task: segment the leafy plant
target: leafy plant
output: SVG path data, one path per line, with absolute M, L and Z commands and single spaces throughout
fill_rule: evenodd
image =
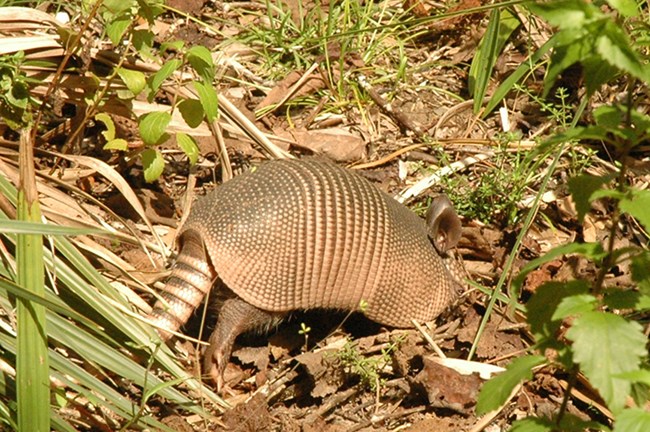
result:
M 614 173 L 597 176 L 583 174 L 572 178 L 568 184 L 581 222 L 595 200 L 606 200 L 613 205 L 607 244 L 575 242 L 556 248 L 528 265 L 515 280 L 514 287 L 520 287 L 527 273 L 538 266 L 565 254 L 577 254 L 594 263 L 599 270 L 594 280 L 575 280 L 567 282 L 549 282 L 538 288 L 526 306 L 528 323 L 536 342 L 535 348 L 548 356 L 530 355 L 514 361 L 505 373 L 485 384 L 480 395 L 477 409 L 481 414 L 495 409 L 505 402 L 515 385 L 531 378 L 535 368 L 541 365 L 552 365 L 565 371 L 570 378 L 560 411 L 551 419 L 524 419 L 514 423 L 513 431 L 576 431 L 588 428 L 606 429 L 606 425 L 582 421 L 566 413 L 567 402 L 578 374 L 583 374 L 598 392 L 614 416 L 614 431 L 643 430 L 650 424 L 650 413 L 642 409 L 648 398 L 650 363 L 648 352 L 648 340 L 638 319 L 650 310 L 650 252 L 644 247 L 615 248 L 614 240 L 621 225 L 623 214 L 636 219 L 648 234 L 650 227 L 650 191 L 630 187 L 627 179 L 630 152 L 650 138 L 650 116 L 636 111 L 634 105 L 634 83 L 650 84 L 648 68 L 641 67 L 644 61 L 625 31 L 627 27 L 604 13 L 594 4 L 576 0 L 531 4 L 530 9 L 559 27 L 559 31 L 549 41 L 554 48 L 545 84 L 547 89 L 563 69 L 579 60 L 583 64 L 588 95 L 594 94 L 601 85 L 621 75 L 628 80 L 629 95 L 625 104 L 602 105 L 593 112 L 594 125 L 578 127 L 574 125 L 545 142 L 537 152 L 556 151 L 566 145 L 575 145 L 582 141 L 599 141 L 608 146 L 617 158 L 617 169 Z M 631 263 L 633 282 L 637 285 L 632 289 L 606 288 L 604 279 L 614 266 L 626 261 Z M 633 18 L 638 14 L 636 2 L 630 1 L 609 1 L 609 6 L 617 10 L 621 17 Z
M 359 351 L 358 347 L 353 343 L 348 342 L 340 351 L 336 353 L 336 356 L 348 373 L 359 377 L 362 385 L 374 392 L 379 391 L 385 380 L 381 376 L 382 371 L 391 361 L 391 354 L 397 348 L 397 344 L 393 343 L 382 349 L 380 355 L 373 357 L 368 357 Z

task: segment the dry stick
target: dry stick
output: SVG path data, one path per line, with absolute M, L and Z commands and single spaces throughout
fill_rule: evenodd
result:
M 414 133 L 419 140 L 424 139 L 424 133 L 420 127 L 416 124 L 406 115 L 402 112 L 394 109 L 391 104 L 384 99 L 371 85 L 363 74 L 360 74 L 357 79 L 359 84 L 368 94 L 375 103 L 388 115 L 400 125 L 406 129 Z
M 446 355 L 444 353 L 422 326 L 413 318 L 412 323 L 416 329 L 420 332 L 422 336 L 436 353 L 440 358 L 446 358 Z
M 396 198 L 399 202 L 403 203 L 412 198 L 417 196 L 438 182 L 444 177 L 461 170 L 471 165 L 488 159 L 494 156 L 494 152 L 488 152 L 486 153 L 468 157 L 460 161 L 455 162 L 436 171 L 435 173 L 420 180 L 407 189 L 399 193 Z
M 62 76 L 64 70 L 73 54 L 73 51 L 68 49 L 65 54 L 55 73 L 54 78 L 47 89 L 43 97 L 43 100 L 38 110 L 34 119 L 34 125 L 38 126 L 41 120 L 46 103 L 52 93 L 53 92 Z M 99 8 L 103 3 L 103 1 L 97 1 L 94 5 L 72 44 L 68 46 L 78 47 L 82 37 L 90 25 L 92 19 L 97 13 Z M 34 127 L 31 133 L 31 138 L 32 142 L 36 142 L 38 127 Z
M 284 97 L 278 101 L 274 107 L 263 114 L 259 118 L 265 117 L 267 115 L 275 111 L 285 104 L 304 84 L 311 76 L 318 66 L 318 63 L 313 63 L 309 69 L 301 76 L 299 80 L 292 85 L 286 93 Z
M 352 388 L 336 394 L 331 397 L 322 405 L 315 411 L 308 416 L 305 420 L 307 422 L 313 422 L 317 417 L 322 416 L 329 411 L 334 408 L 341 403 L 353 396 L 358 392 L 358 387 L 352 387 Z
M 377 167 L 389 162 L 394 159 L 403 154 L 420 148 L 427 147 L 427 145 L 423 144 L 413 144 L 393 152 L 386 156 L 376 161 L 351 166 L 348 168 L 355 169 L 364 169 Z
M 355 432 L 370 426 L 379 422 L 383 422 L 389 420 L 394 420 L 399 418 L 408 416 L 412 414 L 418 413 L 426 410 L 428 408 L 425 406 L 419 406 L 419 407 L 408 409 L 393 413 L 382 416 L 373 416 L 373 418 L 362 423 L 356 425 L 351 428 L 346 430 L 346 432 Z
M 233 178 L 232 166 L 230 160 L 223 136 L 221 128 L 217 119 L 215 119 L 209 122 L 209 127 L 214 137 L 217 142 L 219 149 L 218 155 L 222 165 L 222 181 L 225 182 Z

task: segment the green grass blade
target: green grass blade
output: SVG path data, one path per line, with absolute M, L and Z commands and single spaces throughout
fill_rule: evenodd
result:
M 17 298 L 17 352 L 16 367 L 18 414 L 18 427 L 20 431 L 48 432 L 50 428 L 50 392 L 46 316 L 46 308 L 40 304 L 21 298 Z M 41 297 L 45 295 L 42 234 L 19 234 L 17 238 L 16 259 L 18 284 L 34 294 Z M 21 131 L 20 148 L 20 185 L 18 193 L 18 202 L 17 215 L 19 220 L 39 223 L 41 218 L 33 162 L 33 151 L 30 141 L 30 129 Z
M 473 95 L 474 102 L 473 107 L 474 113 L 478 113 L 481 107 L 488 88 L 489 82 L 491 76 L 499 54 L 502 50 L 511 34 L 520 24 L 516 17 L 507 10 L 501 11 L 499 7 L 492 10 L 489 24 L 485 34 L 479 45 L 478 49 L 471 64 L 469 74 L 469 87 L 470 91 Z

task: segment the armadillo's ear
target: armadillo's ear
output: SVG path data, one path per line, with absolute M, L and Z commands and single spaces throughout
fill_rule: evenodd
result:
M 428 234 L 436 249 L 440 253 L 444 253 L 456 246 L 460 240 L 462 228 L 460 220 L 450 200 L 444 195 L 439 195 L 434 197 L 426 214 L 426 221 L 428 229 Z

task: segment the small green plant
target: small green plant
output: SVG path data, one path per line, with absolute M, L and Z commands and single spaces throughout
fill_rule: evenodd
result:
M 300 325 L 301 329 L 297 332 L 301 335 L 304 336 L 304 349 L 307 350 L 308 348 L 308 342 L 309 334 L 311 331 L 311 327 L 307 326 L 304 322 L 301 322 Z
M 218 117 L 218 97 L 213 85 L 215 68 L 210 51 L 201 45 L 185 49 L 182 42 L 167 42 L 161 48 L 160 53 L 169 56 L 165 60 L 153 54 L 152 47 L 154 35 L 152 29 L 133 29 L 132 24 L 140 17 L 145 18 L 149 24 L 153 26 L 153 19 L 163 11 L 160 1 L 154 0 L 139 3 L 134 0 L 130 2 L 105 2 L 102 17 L 106 24 L 106 32 L 113 44 L 118 47 L 125 40 L 130 42 L 129 48 L 135 51 L 140 57 L 160 64 L 160 68 L 154 73 L 147 75 L 141 71 L 126 67 L 121 64 L 115 69 L 115 73 L 128 89 L 116 93 L 122 100 L 132 100 L 144 92 L 151 103 L 163 89 L 180 88 L 183 81 L 176 74 L 189 68 L 196 78 L 192 83 L 196 97 L 177 97 L 171 111 L 178 110 L 189 127 L 196 127 L 204 121 L 212 124 Z M 144 114 L 138 117 L 138 127 L 144 146 L 129 157 L 140 156 L 143 164 L 145 181 L 152 182 L 162 174 L 165 163 L 158 146 L 169 139 L 168 127 L 172 119 L 172 112 L 158 111 Z M 115 137 L 115 128 L 110 117 L 101 113 L 94 118 L 103 123 L 107 129 L 103 135 L 106 139 L 105 150 L 121 151 L 125 152 L 129 150 L 126 141 Z M 178 132 L 174 135 L 177 143 L 187 156 L 191 164 L 197 163 L 198 155 L 198 148 L 194 139 L 186 133 Z
M 20 51 L 14 54 L 0 56 L 0 115 L 9 127 L 17 131 L 31 122 L 34 105 L 34 101 L 31 97 L 29 91 L 30 85 L 34 85 L 34 80 L 28 78 L 22 70 L 25 65 L 25 57 L 24 52 Z
M 362 385 L 374 392 L 378 391 L 386 380 L 381 377 L 382 370 L 391 362 L 391 355 L 397 348 L 397 343 L 392 343 L 381 350 L 381 354 L 375 357 L 367 357 L 360 352 L 356 344 L 348 342 L 336 355 L 348 374 L 358 376 Z

